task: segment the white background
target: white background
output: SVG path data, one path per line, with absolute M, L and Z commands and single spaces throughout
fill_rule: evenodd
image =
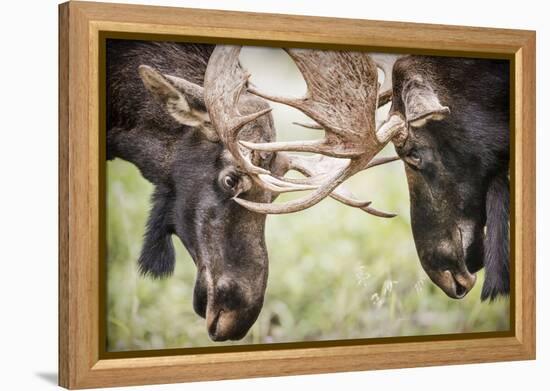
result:
M 0 238 L 1 297 L 0 318 L 0 390 L 55 389 L 57 366 L 57 0 L 27 1 L 3 1 L 1 6 L 0 83 L 0 170 L 0 226 L 2 230 Z M 133 0 L 138 3 L 263 12 L 496 27 L 537 30 L 537 79 L 538 123 L 537 158 L 538 176 L 537 311 L 537 361 L 396 370 L 187 384 L 140 388 L 202 390 L 224 389 L 229 390 L 345 388 L 379 390 L 393 389 L 462 391 L 473 389 L 514 390 L 533 387 L 538 390 L 548 387 L 550 366 L 548 284 L 544 285 L 548 275 L 549 241 L 548 206 L 543 203 L 550 197 L 547 171 L 550 166 L 550 154 L 544 152 L 550 141 L 548 131 L 549 80 L 546 72 L 550 69 L 548 56 L 549 20 L 544 1 L 419 1 L 403 0 L 381 1 L 336 0 L 331 1 L 239 0 L 221 0 L 143 1 Z

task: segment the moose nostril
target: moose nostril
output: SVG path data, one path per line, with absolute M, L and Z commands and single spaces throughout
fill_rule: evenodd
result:
M 467 290 L 466 286 L 461 285 L 455 278 L 455 282 L 456 290 L 455 290 L 457 297 L 461 298 L 466 294 Z
M 207 326 L 208 332 L 211 338 L 216 341 L 220 339 L 219 338 L 217 331 L 220 318 L 223 312 L 223 310 L 219 310 L 213 317 L 209 317 L 209 319 L 207 319 Z
M 455 273 L 450 273 L 454 282 L 455 289 L 455 293 L 458 298 L 463 298 L 471 289 L 475 284 L 476 276 L 467 272 L 465 273 L 461 273 L 453 274 Z

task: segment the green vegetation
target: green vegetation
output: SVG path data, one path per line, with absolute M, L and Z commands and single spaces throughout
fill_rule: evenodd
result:
M 479 298 L 483 274 L 473 290 L 464 300 L 453 300 L 444 295 L 426 276 L 417 258 L 408 218 L 408 197 L 402 165 L 398 162 L 352 178 L 352 187 L 357 194 L 370 195 L 377 207 L 399 212 L 399 217 L 387 220 L 373 217 L 328 199 L 309 210 L 294 214 L 268 217 L 266 232 L 270 261 L 270 272 L 264 307 L 258 320 L 244 340 L 235 343 L 260 343 L 393 336 L 506 330 L 509 326 L 509 301 L 502 299 L 494 303 L 480 303 Z M 154 280 L 138 276 L 137 265 L 152 187 L 132 164 L 118 160 L 108 163 L 107 267 L 108 273 L 108 350 L 154 349 L 217 345 L 209 340 L 204 322 L 192 309 L 192 294 L 196 267 L 179 240 L 174 236 L 177 255 L 176 271 L 172 277 L 164 280 Z M 360 183 L 371 189 L 362 191 Z

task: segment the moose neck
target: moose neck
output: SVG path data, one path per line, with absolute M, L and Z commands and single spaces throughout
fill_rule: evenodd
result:
M 107 158 L 110 160 L 116 158 L 120 158 L 132 163 L 138 167 L 144 177 L 152 183 L 157 184 L 165 180 L 169 176 L 171 164 L 173 160 L 173 146 L 177 141 L 175 135 L 166 135 L 147 128 L 139 128 L 130 130 L 126 130 L 118 128 L 112 128 L 107 135 Z

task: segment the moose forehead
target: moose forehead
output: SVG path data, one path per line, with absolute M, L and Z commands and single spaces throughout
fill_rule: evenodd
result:
M 224 149 L 220 157 L 220 159 L 223 165 L 225 166 L 234 165 L 235 161 L 230 151 L 226 149 Z

